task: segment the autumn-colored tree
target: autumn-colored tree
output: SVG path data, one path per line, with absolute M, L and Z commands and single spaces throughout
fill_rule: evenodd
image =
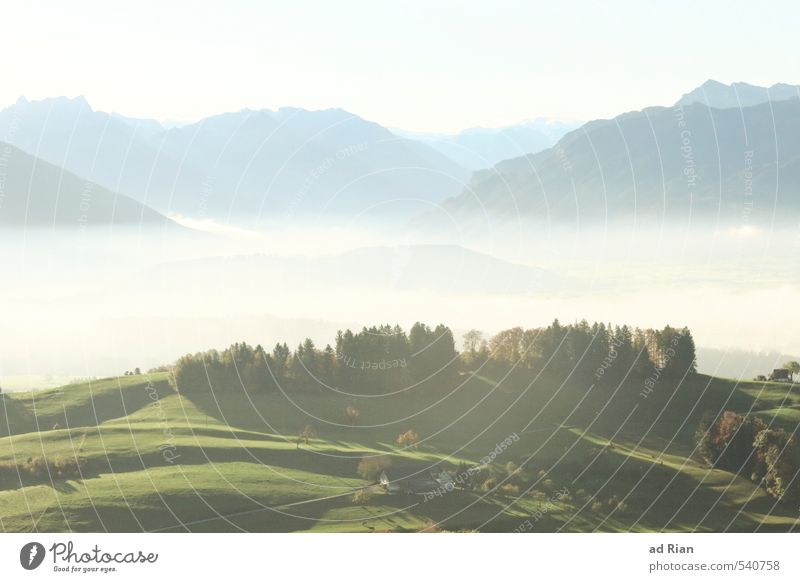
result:
M 758 434 L 753 444 L 757 457 L 758 462 L 754 476 L 762 480 L 763 485 L 768 493 L 777 499 L 791 501 L 797 501 L 800 497 L 800 485 L 797 480 L 798 472 L 800 468 L 800 449 L 791 435 L 782 429 L 765 429 Z
M 492 359 L 511 365 L 518 364 L 524 351 L 524 341 L 525 331 L 520 327 L 513 328 L 501 331 L 492 338 L 490 344 L 490 350 L 492 355 Z
M 755 438 L 766 426 L 759 417 L 746 417 L 731 411 L 726 411 L 715 421 L 708 417 L 703 420 L 696 434 L 699 452 L 707 462 L 716 467 L 737 473 L 744 471 L 749 475 L 755 460 L 752 448 Z
M 398 445 L 410 448 L 417 448 L 420 438 L 417 432 L 411 429 L 397 436 L 396 442 Z
M 727 410 L 715 423 L 709 418 L 704 419 L 697 433 L 699 449 L 704 458 L 716 467 L 736 472 L 744 472 L 747 477 L 763 485 L 768 494 L 780 500 L 800 501 L 800 482 L 796 479 L 800 466 L 800 448 L 790 434 L 782 429 L 770 429 L 760 418 L 743 416 Z

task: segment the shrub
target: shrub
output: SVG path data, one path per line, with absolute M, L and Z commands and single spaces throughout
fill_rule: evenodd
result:
M 757 458 L 755 473 L 763 482 L 764 487 L 769 494 L 777 499 L 793 501 L 800 499 L 800 487 L 796 479 L 800 466 L 800 451 L 795 440 L 784 429 L 765 429 L 757 435 L 753 444 Z
M 759 417 L 746 417 L 731 411 L 726 411 L 713 423 L 713 419 L 707 416 L 701 422 L 696 433 L 696 438 L 699 452 L 705 461 L 715 467 L 738 473 L 742 471 L 746 474 L 751 474 L 753 467 L 754 458 L 752 448 L 756 435 L 767 427 Z
M 500 487 L 500 491 L 503 495 L 510 496 L 518 496 L 520 491 L 519 486 L 511 483 L 506 483 Z
M 752 481 L 761 483 L 769 495 L 780 500 L 800 500 L 800 482 L 795 478 L 800 470 L 800 448 L 790 434 L 782 429 L 771 429 L 758 417 L 747 417 L 726 410 L 716 422 L 707 417 L 702 420 L 696 434 L 699 450 L 704 459 L 716 467 L 749 476 Z
M 306 425 L 302 431 L 299 434 L 296 441 L 297 448 L 299 448 L 301 443 L 309 444 L 309 439 L 317 438 L 317 433 L 315 429 L 312 425 Z
M 419 443 L 420 438 L 418 434 L 413 430 L 409 430 L 397 436 L 396 442 L 398 445 L 411 448 L 417 448 Z
M 353 503 L 361 505 L 366 504 L 369 502 L 372 496 L 372 492 L 368 489 L 360 489 L 355 492 L 352 498 Z
M 535 500 L 541 502 L 547 500 L 548 496 L 545 492 L 538 490 L 534 489 L 530 491 L 530 496 Z
M 15 464 L 11 463 L 0 464 L 0 486 L 8 486 L 19 485 L 21 480 L 25 484 L 49 483 L 54 480 L 77 479 L 81 478 L 85 463 L 84 459 L 72 457 L 55 457 L 50 459 L 40 456 L 28 458 L 24 463 Z
M 496 488 L 498 482 L 497 478 L 492 476 L 486 479 L 481 486 L 481 490 L 486 493 L 490 492 Z
M 79 466 L 73 459 L 67 459 L 63 457 L 58 457 L 50 463 L 50 468 L 51 474 L 54 478 L 65 479 L 77 477 L 80 475 Z

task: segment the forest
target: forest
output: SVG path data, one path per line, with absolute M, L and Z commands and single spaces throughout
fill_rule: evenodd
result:
M 609 384 L 635 379 L 641 379 L 643 397 L 662 377 L 677 380 L 696 372 L 695 344 L 688 328 L 642 329 L 585 321 L 564 325 L 556 320 L 547 327 L 527 329 L 516 327 L 502 331 L 488 338 L 478 330 L 470 330 L 463 334 L 461 352 L 457 351 L 453 330 L 442 323 L 433 327 L 417 321 L 407 333 L 398 325 L 365 326 L 360 332 L 338 331 L 334 342 L 321 348 L 308 338 L 292 349 L 285 343 L 277 343 L 270 352 L 262 346 L 236 343 L 221 351 L 213 350 L 183 356 L 172 369 L 171 380 L 177 391 L 227 391 L 268 392 L 283 390 L 331 390 L 348 394 L 381 395 L 418 389 L 434 390 L 441 386 L 452 387 L 461 373 L 505 370 L 516 375 L 539 373 L 593 383 Z

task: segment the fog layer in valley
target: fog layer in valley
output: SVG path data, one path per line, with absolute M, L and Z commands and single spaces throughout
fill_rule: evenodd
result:
M 778 365 L 782 354 L 800 354 L 800 344 L 787 306 L 799 304 L 800 289 L 796 259 L 800 232 L 747 229 L 714 231 L 713 226 L 665 230 L 643 227 L 626 231 L 537 229 L 519 224 L 482 232 L 423 232 L 407 226 L 374 230 L 308 223 L 261 232 L 219 228 L 212 234 L 189 230 L 178 233 L 156 228 L 83 231 L 21 230 L 4 232 L 0 246 L 0 264 L 5 275 L 0 291 L 0 385 L 7 389 L 45 385 L 45 374 L 59 378 L 113 375 L 138 367 L 144 369 L 173 361 L 182 354 L 242 341 L 270 345 L 282 340 L 294 345 L 307 335 L 320 345 L 332 342 L 337 329 L 389 322 L 409 327 L 414 321 L 448 324 L 459 334 L 474 327 L 488 335 L 512 326 L 536 327 L 553 321 L 595 320 L 646 327 L 689 326 L 700 349 L 700 371 L 725 375 L 750 375 L 755 367 Z M 762 352 L 761 359 L 746 354 L 725 358 L 728 349 Z

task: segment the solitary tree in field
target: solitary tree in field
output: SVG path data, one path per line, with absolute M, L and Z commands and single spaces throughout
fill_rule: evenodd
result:
M 784 367 L 790 372 L 793 382 L 795 374 L 800 374 L 800 363 L 797 361 L 789 361 L 784 363 Z
M 345 410 L 345 415 L 351 425 L 355 425 L 360 415 L 360 411 L 354 406 L 348 405 Z
M 398 445 L 410 448 L 417 448 L 420 438 L 417 432 L 413 430 L 409 430 L 397 436 L 396 442 Z
M 309 439 L 317 437 L 316 431 L 312 425 L 306 425 L 298 436 L 296 443 L 298 450 L 302 441 L 307 445 L 309 444 Z

